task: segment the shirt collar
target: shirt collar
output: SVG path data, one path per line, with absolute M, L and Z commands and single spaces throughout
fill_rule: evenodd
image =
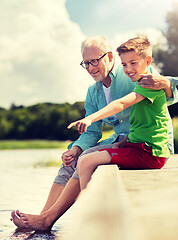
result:
M 111 76 L 111 81 L 113 77 L 115 78 L 117 74 L 118 70 L 118 65 L 115 60 L 114 65 L 110 73 L 109 74 L 110 78 Z

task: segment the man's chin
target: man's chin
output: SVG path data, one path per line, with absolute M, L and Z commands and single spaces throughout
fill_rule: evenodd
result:
M 93 79 L 97 82 L 103 81 L 102 80 L 102 78 L 100 77 L 93 76 Z

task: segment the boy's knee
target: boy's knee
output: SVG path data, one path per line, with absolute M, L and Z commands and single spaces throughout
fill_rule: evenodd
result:
M 86 170 L 88 166 L 87 161 L 88 163 L 87 158 L 87 157 L 88 156 L 84 155 L 82 156 L 78 159 L 77 168 L 79 174 L 83 173 L 85 170 L 85 168 Z

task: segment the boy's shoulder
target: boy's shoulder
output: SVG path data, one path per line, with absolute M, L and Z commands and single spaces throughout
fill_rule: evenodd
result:
M 133 91 L 138 93 L 145 97 L 145 98 L 150 99 L 148 100 L 152 102 L 156 99 L 161 98 L 166 99 L 166 95 L 164 90 L 163 89 L 159 90 L 156 90 L 148 88 L 144 88 L 139 85 L 137 85 Z
M 154 94 L 164 93 L 165 95 L 165 91 L 163 89 L 157 90 L 149 88 L 145 88 L 141 87 L 138 83 L 137 85 L 133 91 L 139 90 L 140 91 L 150 93 L 154 93 L 152 94 L 156 93 Z

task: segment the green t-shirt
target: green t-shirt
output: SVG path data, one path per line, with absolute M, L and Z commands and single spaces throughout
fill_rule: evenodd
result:
M 146 143 L 147 145 L 152 147 L 152 153 L 154 156 L 165 157 L 169 157 L 170 153 L 167 146 L 168 142 L 168 120 L 166 98 L 164 90 L 154 90 L 140 87 L 138 84 L 137 87 L 133 91 L 140 94 L 146 98 L 140 102 L 132 106 L 129 120 L 131 124 L 130 131 L 128 136 L 130 142 L 137 143 Z

